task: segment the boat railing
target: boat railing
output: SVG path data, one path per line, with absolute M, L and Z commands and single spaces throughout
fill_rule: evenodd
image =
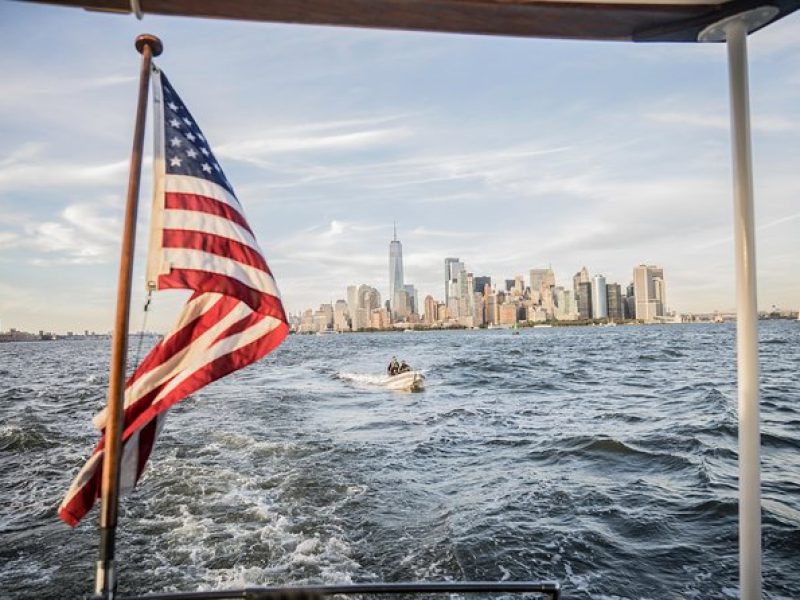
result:
M 368 595 L 461 594 L 475 594 L 485 597 L 489 595 L 510 593 L 554 600 L 560 600 L 560 583 L 553 581 L 449 582 L 368 583 L 280 587 L 250 587 L 231 590 L 216 590 L 189 592 L 173 592 L 157 593 L 138 596 L 120 596 L 118 600 L 232 600 L 236 599 L 251 600 L 318 600 L 325 597 L 340 595 L 348 596 Z

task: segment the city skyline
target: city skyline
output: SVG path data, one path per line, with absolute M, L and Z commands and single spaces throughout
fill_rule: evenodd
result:
M 562 283 L 582 264 L 625 288 L 635 263 L 661 266 L 669 277 L 669 306 L 692 313 L 734 308 L 730 154 L 724 47 L 709 44 L 665 49 L 659 44 L 574 43 L 331 28 L 182 20 L 147 16 L 146 28 L 164 39 L 165 51 L 158 61 L 192 106 L 249 216 L 290 312 L 341 298 L 342 282 L 372 282 L 386 298 L 386 245 L 395 219 L 404 245 L 404 283 L 413 282 L 420 304 L 429 293 L 441 294 L 443 258 L 462 257 L 474 273 L 513 277 L 550 264 Z M 131 46 L 142 25 L 133 19 L 44 6 L 1 3 L 0 26 L 10 49 L 0 58 L 5 74 L 0 87 L 0 312 L 3 328 L 57 331 L 107 330 L 112 322 L 122 209 L 131 139 L 139 56 Z M 800 20 L 791 17 L 750 37 L 759 307 L 797 308 L 800 303 L 800 278 L 794 277 L 800 252 L 800 214 L 796 205 L 795 158 L 800 151 Z M 152 144 L 146 140 L 131 321 L 135 329 L 142 323 Z M 159 332 L 168 329 L 185 296 L 177 292 L 155 294 L 146 326 Z
M 641 264 L 633 267 L 630 282 L 623 287 L 620 283 L 608 281 L 602 273 L 591 274 L 585 264 L 571 277 L 572 285 L 560 284 L 552 266 L 529 269 L 527 284 L 524 275 L 515 275 L 510 279 L 472 272 L 460 257 L 447 257 L 443 259 L 444 286 L 439 297 L 428 293 L 420 305 L 415 285 L 404 281 L 402 245 L 395 222 L 390 243 L 387 275 L 389 294 L 384 300 L 378 288 L 366 283 L 347 285 L 346 298 L 320 304 L 317 310 L 310 306 L 290 316 L 290 328 L 303 333 L 334 331 L 338 332 L 413 326 L 419 324 L 430 326 L 459 326 L 463 327 L 508 326 L 520 323 L 569 322 L 619 322 L 636 320 L 644 323 L 673 322 L 681 316 L 669 309 L 666 299 L 666 283 L 663 267 Z

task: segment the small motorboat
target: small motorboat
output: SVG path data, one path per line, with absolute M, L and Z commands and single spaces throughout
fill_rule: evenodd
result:
M 411 370 L 386 377 L 385 387 L 397 391 L 409 391 L 414 392 L 423 390 L 425 377 L 422 373 L 418 371 Z

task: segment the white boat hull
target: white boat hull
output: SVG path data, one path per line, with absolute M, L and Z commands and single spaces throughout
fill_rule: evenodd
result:
M 397 391 L 421 391 L 424 387 L 424 376 L 419 371 L 408 371 L 392 376 L 388 377 L 385 384 L 387 388 Z

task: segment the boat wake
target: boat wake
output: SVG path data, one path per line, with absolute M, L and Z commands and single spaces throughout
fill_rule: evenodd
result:
M 388 375 L 379 375 L 362 373 L 342 372 L 334 372 L 334 378 L 361 386 L 377 386 L 384 387 L 389 379 Z
M 381 387 L 397 391 L 421 391 L 424 387 L 425 376 L 420 371 L 409 371 L 395 376 L 352 373 L 346 372 L 338 372 L 334 374 L 335 378 L 346 381 L 358 386 L 371 387 Z

